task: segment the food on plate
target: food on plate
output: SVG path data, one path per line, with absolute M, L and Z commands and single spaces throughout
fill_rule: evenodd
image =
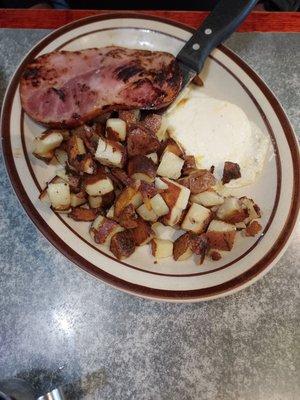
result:
M 173 253 L 173 242 L 171 241 L 157 238 L 153 238 L 151 242 L 151 246 L 152 254 L 156 259 L 171 257 Z
M 236 229 L 235 225 L 227 223 L 221 220 L 214 219 L 209 225 L 206 233 L 208 240 L 210 248 L 215 249 L 229 251 L 232 249 L 234 242 L 236 234 Z
M 135 252 L 135 245 L 133 236 L 131 231 L 130 230 L 124 231 L 126 230 L 119 232 L 112 236 L 110 244 L 110 248 L 111 252 L 115 255 L 115 257 L 119 259 L 123 259 L 128 257 Z
M 201 92 L 203 83 L 200 77 L 195 78 L 193 88 L 186 90 L 168 111 L 162 115 L 156 110 L 169 104 L 177 95 L 181 80 L 174 58 L 166 53 L 141 51 L 110 47 L 108 48 L 84 50 L 80 52 L 56 52 L 40 57 L 27 68 L 21 81 L 21 98 L 24 109 L 35 119 L 54 128 L 47 130 L 35 140 L 34 156 L 48 163 L 59 165 L 56 174 L 39 196 L 40 200 L 50 205 L 55 212 L 63 213 L 73 220 L 72 224 L 90 223 L 89 232 L 94 243 L 108 248 L 116 258 L 121 260 L 131 256 L 141 246 L 148 245 L 155 260 L 171 257 L 177 262 L 193 258 L 201 265 L 206 257 L 214 261 L 220 260 L 225 252 L 231 251 L 238 235 L 248 240 L 262 231 L 260 209 L 253 199 L 231 193 L 230 187 L 238 187 L 253 181 L 261 169 L 269 142 L 260 131 L 251 124 L 243 111 L 233 104 L 209 97 Z M 67 61 L 64 73 L 60 63 Z
M 183 261 L 191 257 L 193 253 L 191 246 L 191 238 L 190 234 L 187 232 L 185 233 L 175 240 L 173 247 L 173 254 L 174 260 L 179 261 Z
M 233 179 L 226 183 L 226 187 L 240 187 L 253 183 L 262 170 L 270 142 L 269 138 L 252 122 L 248 118 L 244 111 L 238 106 L 227 101 L 214 98 L 206 94 L 204 88 L 191 85 L 189 89 L 183 92 L 181 99 L 172 106 L 166 114 L 168 122 L 168 131 L 170 135 L 185 151 L 188 156 L 194 156 L 198 167 L 209 170 L 212 164 L 215 168 L 216 179 L 221 180 L 225 161 L 238 164 L 241 176 L 237 179 Z
M 164 52 L 132 49 L 113 46 L 90 49 L 78 51 L 56 51 L 40 56 L 27 66 L 20 81 L 20 93 L 22 106 L 28 115 L 38 122 L 51 127 L 76 127 L 98 116 L 111 110 L 128 109 L 159 109 L 168 105 L 174 100 L 179 91 L 182 79 L 179 67 L 173 55 Z

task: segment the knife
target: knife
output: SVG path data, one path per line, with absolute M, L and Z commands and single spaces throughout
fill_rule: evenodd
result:
M 182 74 L 182 83 L 180 92 L 184 89 L 201 70 L 206 59 L 212 50 L 231 35 L 244 20 L 251 11 L 257 2 L 257 0 L 219 0 L 216 6 L 198 29 L 181 50 L 176 57 Z

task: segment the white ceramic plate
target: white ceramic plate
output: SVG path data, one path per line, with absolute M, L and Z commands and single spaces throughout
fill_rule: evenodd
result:
M 286 247 L 296 221 L 299 208 L 299 153 L 297 141 L 287 118 L 275 97 L 258 76 L 236 55 L 223 46 L 213 52 L 204 68 L 205 91 L 215 97 L 228 100 L 240 106 L 246 113 L 271 139 L 272 143 L 262 175 L 254 185 L 242 189 L 240 193 L 254 198 L 263 211 L 263 235 L 259 238 L 238 238 L 233 250 L 217 262 L 206 260 L 203 266 L 196 265 L 192 259 L 176 263 L 171 258 L 155 264 L 148 246 L 141 247 L 124 262 L 117 261 L 108 250 L 93 243 L 88 233 L 88 224 L 76 222 L 62 215 L 57 215 L 37 199 L 41 190 L 54 173 L 56 167 L 46 165 L 32 156 L 33 140 L 43 129 L 24 114 L 21 109 L 18 88 L 18 81 L 26 64 L 37 56 L 57 49 L 74 50 L 111 45 L 116 45 L 133 48 L 168 51 L 176 54 L 193 31 L 184 26 L 157 19 L 128 14 L 115 14 L 107 16 L 97 16 L 77 21 L 54 32 L 37 44 L 28 54 L 18 68 L 8 88 L 3 107 L 2 120 L 3 149 L 8 172 L 17 195 L 28 214 L 40 230 L 59 250 L 80 267 L 104 281 L 127 292 L 146 297 L 172 301 L 195 301 L 211 299 L 235 292 L 249 285 L 267 272 L 282 254 Z

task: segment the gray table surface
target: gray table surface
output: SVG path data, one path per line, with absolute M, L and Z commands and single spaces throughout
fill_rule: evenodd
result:
M 299 325 L 297 313 L 299 290 L 297 277 L 300 253 L 300 226 L 286 253 L 274 268 L 260 281 L 243 291 L 223 299 L 189 305 L 160 303 L 136 298 L 109 287 L 77 268 L 48 243 L 32 224 L 19 204 L 12 190 L 5 172 L 1 154 L 0 195 L 0 379 L 15 376 L 26 378 L 34 387 L 38 395 L 60 384 L 66 384 L 70 399 L 207 400 L 295 400 L 300 398 L 297 342 L 296 335 Z M 299 131 L 299 67 L 300 63 L 299 34 L 234 34 L 227 44 L 259 73 L 281 101 L 295 129 Z M 0 96 L 1 102 L 10 76 L 24 54 L 49 31 L 41 30 L 2 30 L 0 32 Z

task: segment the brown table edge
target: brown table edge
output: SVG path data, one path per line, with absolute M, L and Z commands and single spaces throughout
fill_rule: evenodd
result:
M 100 15 L 121 12 L 118 10 L 65 10 L 43 9 L 0 9 L 0 28 L 46 29 L 55 29 L 78 19 L 93 15 Z M 292 12 L 252 12 L 237 31 L 241 32 L 300 32 L 300 13 Z M 182 23 L 194 28 L 198 27 L 208 14 L 208 12 L 200 11 L 174 11 L 148 10 L 138 11 L 133 10 L 124 12 L 131 12 L 166 18 L 170 20 Z

